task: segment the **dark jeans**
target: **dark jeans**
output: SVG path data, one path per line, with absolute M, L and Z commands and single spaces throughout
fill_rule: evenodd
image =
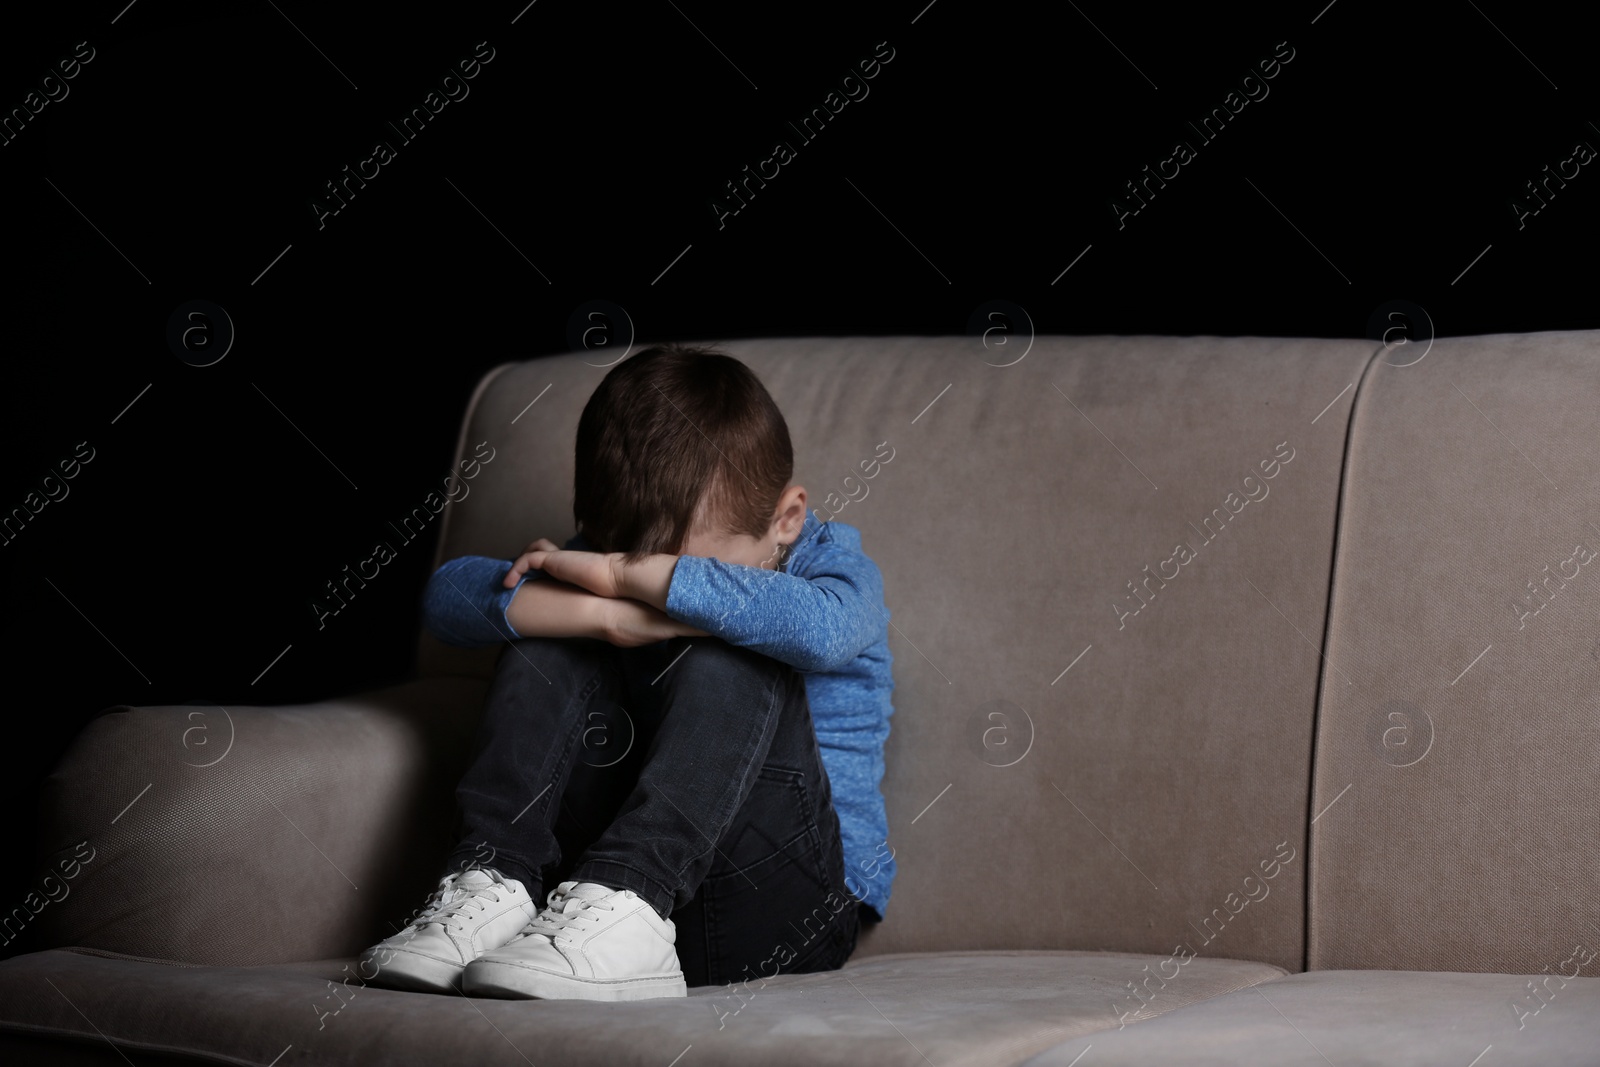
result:
M 446 871 L 478 863 L 521 880 L 542 907 L 545 890 L 568 878 L 633 890 L 676 925 L 678 958 L 690 986 L 839 968 L 855 948 L 860 910 L 846 887 L 839 829 L 800 674 L 785 664 L 714 638 L 697 636 L 627 650 L 586 638 L 518 640 L 502 653 L 485 709 L 475 760 L 457 788 L 462 830 Z

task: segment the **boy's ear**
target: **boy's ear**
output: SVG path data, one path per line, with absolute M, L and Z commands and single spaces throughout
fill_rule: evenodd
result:
M 793 485 L 786 488 L 780 497 L 774 517 L 774 522 L 778 529 L 780 540 L 792 541 L 798 537 L 803 527 L 806 515 L 807 493 L 803 486 Z

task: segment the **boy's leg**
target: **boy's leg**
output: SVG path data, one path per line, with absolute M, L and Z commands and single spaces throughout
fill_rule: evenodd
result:
M 547 922 L 549 937 L 486 955 L 467 971 L 468 987 L 494 995 L 575 996 L 608 999 L 682 994 L 685 976 L 694 984 L 840 966 L 854 947 L 857 908 L 845 889 L 838 827 L 799 675 L 786 665 L 713 638 L 680 638 L 628 659 L 629 704 L 650 741 L 635 786 L 562 885 L 584 900 L 569 901 Z M 573 938 L 606 937 L 607 950 L 570 943 Z M 604 896 L 609 890 L 631 890 L 638 904 Z M 680 939 L 666 917 L 685 923 Z M 597 965 L 598 954 L 612 954 L 613 965 Z
M 553 814 L 552 829 L 559 847 L 560 861 L 543 869 L 543 885 L 550 888 L 572 878 L 572 872 L 586 851 L 618 814 L 638 780 L 653 733 L 655 717 L 650 707 L 640 707 L 627 688 L 625 678 L 645 672 L 645 682 L 658 674 L 665 663 L 655 663 L 650 648 L 616 648 L 617 677 L 624 679 L 620 693 L 629 698 L 626 706 L 611 698 L 592 700 L 585 713 L 585 725 L 564 791 Z
M 618 813 L 587 850 L 570 877 L 633 890 L 664 917 L 689 903 L 710 872 L 769 762 L 789 773 L 821 770 L 801 677 L 791 668 L 758 653 L 712 638 L 678 638 L 666 643 L 658 654 L 671 665 L 651 679 L 636 670 L 627 675 L 634 706 L 651 717 L 649 746 L 635 786 Z M 791 804 L 787 824 L 762 828 L 751 836 L 776 837 L 762 855 L 785 843 L 825 803 L 831 817 L 831 793 L 824 773 L 805 786 L 814 794 L 806 811 Z
M 529 638 L 516 641 L 500 657 L 479 728 L 476 757 L 456 788 L 460 814 L 458 844 L 446 860 L 442 874 L 473 866 L 491 867 L 520 880 L 537 899 L 541 889 L 541 870 L 559 860 L 560 852 L 553 830 L 572 771 L 583 761 L 586 741 L 592 738 L 598 716 L 612 716 L 621 692 L 619 650 L 606 642 L 580 638 Z
M 484 709 L 475 759 L 458 786 L 460 842 L 446 860 L 438 887 L 408 926 L 363 953 L 361 975 L 378 985 L 443 992 L 455 988 L 467 963 L 514 938 L 538 912 L 541 870 L 560 855 L 551 826 L 585 736 L 590 709 L 607 706 L 621 687 L 612 645 L 584 639 L 523 639 L 502 654 Z
M 734 816 L 686 876 L 688 900 L 680 887 L 674 891 L 672 918 L 677 931 L 677 952 L 688 986 L 760 982 L 779 973 L 800 973 L 838 969 L 854 951 L 859 925 L 859 904 L 846 887 L 839 823 L 832 804 L 831 784 L 821 760 L 802 676 L 786 664 L 718 640 L 694 639 L 694 646 L 660 683 L 702 651 L 714 653 L 678 679 L 673 695 L 680 718 L 693 717 L 707 696 L 720 692 L 739 676 L 776 682 L 778 698 L 772 737 Z M 593 847 L 579 864 L 584 870 L 597 853 Z M 742 1000 L 729 1000 L 727 1010 L 736 1011 Z

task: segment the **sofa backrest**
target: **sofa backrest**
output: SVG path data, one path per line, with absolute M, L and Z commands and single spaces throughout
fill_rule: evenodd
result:
M 1339 491 L 1351 401 L 1377 346 L 1359 341 L 1248 338 L 1044 337 L 986 351 L 976 339 L 952 338 L 751 339 L 718 345 L 758 373 L 786 415 L 796 451 L 796 480 L 839 521 L 856 526 L 885 577 L 896 688 L 884 788 L 898 873 L 885 924 L 865 932 L 858 953 L 993 948 L 1191 952 L 1265 961 L 1297 971 L 1305 962 L 1305 872 L 1312 747 Z M 438 559 L 472 553 L 510 557 L 538 535 L 561 541 L 572 533 L 573 444 L 578 414 L 607 367 L 594 353 L 507 364 L 485 376 L 467 411 L 457 458 L 489 454 L 464 499 L 448 507 Z M 463 653 L 422 638 L 422 673 L 490 675 L 497 650 Z M 887 443 L 894 457 L 865 482 L 857 465 Z
M 1309 965 L 1314 968 L 1430 969 L 1522 973 L 1558 970 L 1577 945 L 1600 945 L 1600 807 L 1593 797 L 1600 752 L 1600 402 L 1600 331 L 1440 339 L 1421 359 L 1402 348 L 1375 367 L 1357 402 L 1341 517 L 1327 656 L 1334 669 L 1324 680 L 1313 809 Z

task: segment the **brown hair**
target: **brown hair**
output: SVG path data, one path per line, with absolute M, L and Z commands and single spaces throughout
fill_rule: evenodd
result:
M 727 532 L 762 537 L 768 532 L 777 503 L 793 472 L 793 454 L 786 421 L 756 374 L 735 358 L 710 349 L 673 343 L 648 347 L 610 370 L 584 407 L 577 430 L 573 512 L 580 532 L 595 552 L 624 551 L 629 558 L 680 551 L 702 505 L 709 522 L 720 522 Z

